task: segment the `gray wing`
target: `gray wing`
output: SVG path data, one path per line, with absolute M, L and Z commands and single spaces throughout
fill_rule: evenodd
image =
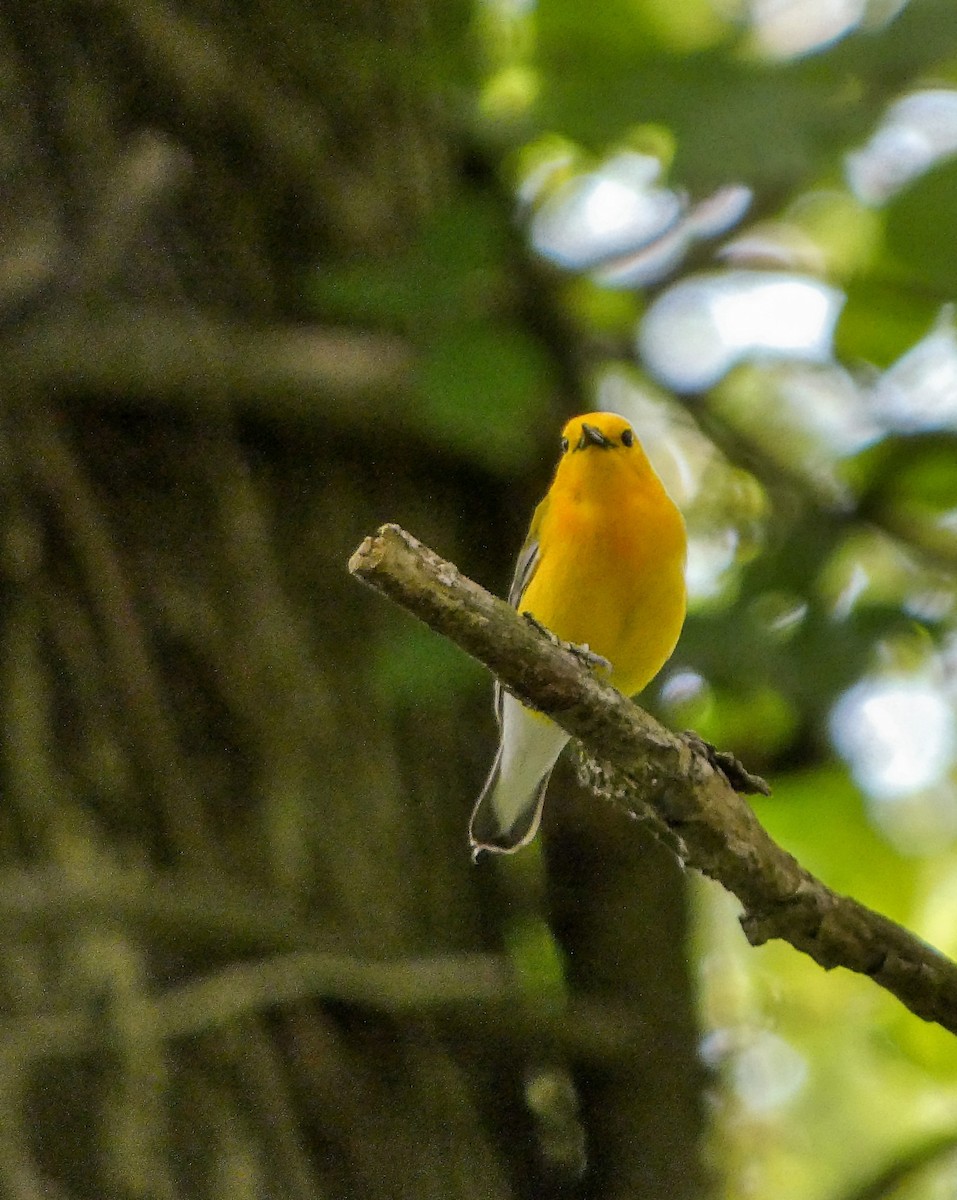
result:
M 513 578 L 508 595 L 508 601 L 513 607 L 517 607 L 537 568 L 540 559 L 538 538 L 529 537 L 524 545 L 517 561 Z
M 513 607 L 517 607 L 538 566 L 540 559 L 538 538 L 528 537 L 518 558 L 508 595 L 508 601 Z M 493 686 L 493 703 L 497 721 L 500 726 L 502 721 L 502 705 L 504 692 L 500 683 L 496 679 Z

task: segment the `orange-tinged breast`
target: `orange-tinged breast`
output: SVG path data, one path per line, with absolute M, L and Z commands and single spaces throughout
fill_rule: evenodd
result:
M 640 451 L 640 459 L 625 458 L 618 452 L 595 449 L 564 459 L 558 471 L 538 533 L 540 561 L 519 606 L 533 615 L 565 641 L 586 644 L 613 664 L 613 683 L 627 695 L 638 692 L 658 673 L 676 645 L 685 614 L 685 532 L 682 517 Z

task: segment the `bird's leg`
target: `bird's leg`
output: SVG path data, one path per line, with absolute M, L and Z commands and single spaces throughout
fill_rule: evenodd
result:
M 529 611 L 523 611 L 521 615 L 528 624 L 554 644 L 558 645 L 562 645 L 561 640 L 546 626 L 542 623 Z
M 591 651 L 587 644 L 578 644 L 565 641 L 559 637 L 534 617 L 532 613 L 526 611 L 521 614 L 528 623 L 551 642 L 569 652 L 590 669 L 599 670 L 610 673 L 612 666 L 608 659 Z
M 587 644 L 578 644 L 566 642 L 559 643 L 588 667 L 593 670 L 611 674 L 613 664 L 606 658 L 590 650 Z

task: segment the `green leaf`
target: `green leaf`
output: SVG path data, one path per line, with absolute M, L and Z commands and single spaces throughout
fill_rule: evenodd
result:
M 496 472 L 508 473 L 529 463 L 540 443 L 538 430 L 541 423 L 550 419 L 547 400 L 550 382 L 550 366 L 541 347 L 518 327 L 493 324 L 462 324 L 444 329 L 428 349 L 419 376 L 422 426 L 477 463 Z
M 922 289 L 930 285 L 939 289 L 942 296 L 952 299 L 957 293 L 957 239 L 953 235 L 954 215 L 957 211 L 957 162 L 950 161 L 929 172 L 902 193 L 888 209 L 886 235 L 888 249 L 916 276 L 920 277 Z
M 495 203 L 484 197 L 467 196 L 438 209 L 410 243 L 384 258 L 321 266 L 305 290 L 316 310 L 329 318 L 392 326 L 420 338 L 436 323 L 442 325 L 496 311 L 504 303 L 504 263 L 508 230 L 505 216 Z
M 370 656 L 371 685 L 384 710 L 426 709 L 446 704 L 451 694 L 462 695 L 472 688 L 479 689 L 487 680 L 487 675 L 481 667 L 445 638 L 403 616 L 401 630 L 397 632 L 394 622 L 383 629 L 380 644 Z

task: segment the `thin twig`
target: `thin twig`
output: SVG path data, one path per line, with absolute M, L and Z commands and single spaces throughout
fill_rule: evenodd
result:
M 324 325 L 257 326 L 181 312 L 160 304 L 115 305 L 107 312 L 76 304 L 47 319 L 32 321 L 0 364 L 0 383 L 8 391 L 28 381 L 36 393 L 76 396 L 109 407 L 121 396 L 124 405 L 137 404 L 188 414 L 222 415 L 226 394 L 231 407 L 272 419 L 278 416 L 313 426 L 333 424 L 355 429 L 372 418 L 411 432 L 415 428 L 412 380 L 417 361 L 412 347 L 398 335 Z M 397 411 L 381 408 L 384 394 Z
M 499 1042 L 510 1051 L 533 1044 L 543 1051 L 583 1062 L 621 1064 L 631 1056 L 643 1057 L 652 1030 L 624 1007 L 593 997 L 572 997 L 564 1006 L 543 1005 L 510 970 L 508 962 L 500 956 L 475 953 L 456 953 L 427 957 L 372 961 L 307 949 L 226 966 L 154 994 L 145 1001 L 144 1018 L 152 1022 L 165 1044 L 205 1036 L 268 1010 L 292 1008 L 314 1000 L 330 1000 L 390 1016 L 442 1016 L 462 1037 L 484 1043 Z M 115 1051 L 115 1032 L 99 1010 L 90 1006 L 0 1020 L 0 1046 L 8 1060 L 19 1063 L 82 1055 L 106 1045 Z
M 237 886 L 204 872 L 103 869 L 83 873 L 46 867 L 28 868 L 11 867 L 0 871 L 0 933 L 42 934 L 77 925 L 120 922 L 125 926 L 132 926 L 163 943 L 177 945 L 190 944 L 232 952 L 264 953 L 295 949 L 315 939 L 315 932 L 303 923 L 292 906 L 271 894 Z

